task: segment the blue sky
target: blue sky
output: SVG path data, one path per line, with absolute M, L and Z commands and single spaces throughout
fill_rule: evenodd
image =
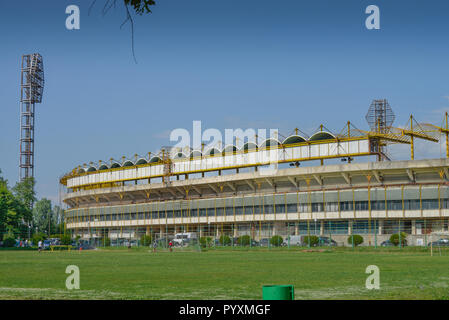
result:
M 360 129 L 367 128 L 364 117 L 372 99 L 387 98 L 396 114 L 396 125 L 404 125 L 412 112 L 419 121 L 441 123 L 443 112 L 449 108 L 449 35 L 449 1 L 321 0 L 307 1 L 289 0 L 269 1 L 261 0 L 229 1 L 207 0 L 158 0 L 152 14 L 135 18 L 135 50 L 138 63 L 134 62 L 131 51 L 130 25 L 120 26 L 125 17 L 124 8 L 120 3 L 105 16 L 100 13 L 105 0 L 97 0 L 89 16 L 88 9 L 92 1 L 2 1 L 0 5 L 0 168 L 12 186 L 18 179 L 18 168 L 20 58 L 22 54 L 36 52 L 43 54 L 46 80 L 43 103 L 37 106 L 36 127 L 36 174 L 38 196 L 58 200 L 58 177 L 78 165 L 94 161 L 159 151 L 160 146 L 169 144 L 168 133 L 175 128 L 191 129 L 193 120 L 201 120 L 204 128 L 279 128 L 281 133 L 287 134 L 297 127 L 310 134 L 322 123 L 338 133 L 349 119 Z M 65 27 L 65 7 L 71 4 L 79 5 L 81 12 L 81 30 L 68 31 Z M 381 30 L 367 30 L 364 25 L 366 17 L 365 8 L 371 4 L 379 5 L 381 13 Z M 445 151 L 437 144 L 417 151 L 417 157 L 440 157 Z M 408 156 L 407 149 L 398 148 L 397 158 Z

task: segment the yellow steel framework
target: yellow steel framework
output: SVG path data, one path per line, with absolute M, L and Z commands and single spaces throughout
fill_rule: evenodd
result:
M 382 160 L 381 147 L 394 143 L 410 144 L 411 154 L 411 159 L 414 160 L 414 142 L 415 138 L 421 139 L 433 142 L 439 142 L 439 135 L 444 133 L 446 136 L 446 157 L 449 157 L 449 135 L 448 116 L 446 112 L 445 117 L 445 128 L 430 124 L 418 123 L 411 114 L 408 124 L 403 128 L 390 127 L 387 131 L 375 130 L 377 131 L 367 131 L 358 129 L 349 121 L 339 134 L 334 135 L 335 138 L 315 141 L 308 141 L 290 144 L 271 145 L 266 147 L 246 150 L 240 150 L 234 151 L 234 154 L 255 152 L 257 151 L 275 149 L 284 149 L 293 147 L 334 143 L 338 143 L 361 140 L 368 140 L 370 144 L 370 152 L 364 153 L 352 153 L 312 157 L 307 157 L 285 160 L 279 160 L 278 163 L 285 163 L 316 160 L 320 160 L 323 164 L 323 160 L 335 158 L 347 158 L 349 163 L 354 157 L 374 155 L 378 155 L 378 161 Z M 164 183 L 169 183 L 173 164 L 179 161 L 183 161 L 190 160 L 184 158 L 178 159 L 172 159 L 166 150 L 160 151 L 160 161 L 150 163 L 136 164 L 124 167 L 119 165 L 113 168 L 114 161 L 111 157 L 111 164 L 109 168 L 90 172 L 81 172 L 79 167 L 75 168 L 69 173 L 64 175 L 60 180 L 61 184 L 66 185 L 69 178 L 86 175 L 94 173 L 116 171 L 163 164 L 164 166 L 163 174 L 158 176 L 144 177 L 138 179 L 162 178 Z M 203 173 L 209 171 L 220 171 L 224 169 L 236 169 L 248 167 L 256 167 L 265 165 L 265 163 L 251 163 L 219 168 L 196 170 L 181 172 L 175 174 L 182 174 Z M 96 183 L 77 186 L 74 190 L 80 189 L 112 187 L 122 185 L 125 181 L 136 180 L 131 178 L 112 181 L 105 183 Z M 203 155 L 200 157 L 190 158 L 191 161 L 200 158 L 204 159 L 217 155 Z M 122 157 L 122 165 L 126 162 L 125 157 Z M 326 128 L 322 125 L 320 125 L 320 131 Z M 299 129 L 295 128 L 295 134 L 298 134 Z M 102 162 L 100 160 L 98 168 L 100 168 Z M 135 155 L 136 161 L 139 156 Z

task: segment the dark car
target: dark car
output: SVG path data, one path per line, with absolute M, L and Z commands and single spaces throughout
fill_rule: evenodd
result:
M 262 246 L 268 246 L 270 241 L 270 239 L 266 238 L 264 238 L 260 240 L 259 245 Z
M 390 240 L 386 240 L 382 242 L 381 242 L 380 246 L 386 247 L 395 246 L 394 243 L 393 244 Z M 404 240 L 402 246 L 407 246 L 407 242 L 408 241 Z
M 445 238 L 442 238 L 438 240 L 433 242 L 429 242 L 428 246 L 438 246 L 436 247 L 445 246 L 449 246 L 449 239 Z
M 390 240 L 386 240 L 382 242 L 381 242 L 380 246 L 387 247 L 394 246 L 394 245 Z
M 259 246 L 260 245 L 258 241 L 251 239 L 251 246 Z
M 320 246 L 337 246 L 337 242 L 333 240 L 328 237 L 319 237 L 318 244 Z

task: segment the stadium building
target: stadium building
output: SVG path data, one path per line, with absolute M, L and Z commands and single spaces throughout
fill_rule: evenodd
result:
M 240 146 L 213 147 L 196 150 L 163 149 L 157 154 L 116 161 L 92 163 L 77 167 L 60 179 L 65 191 L 63 199 L 68 208 L 65 215 L 66 227 L 75 236 L 98 242 L 105 238 L 117 243 L 138 239 L 145 234 L 158 238 L 166 238 L 181 232 L 195 232 L 200 236 L 218 238 L 222 235 L 233 237 L 249 234 L 255 241 L 277 235 L 318 235 L 332 238 L 340 245 L 347 245 L 348 235 L 357 234 L 364 236 L 364 245 L 378 245 L 393 233 L 406 232 L 409 245 L 425 245 L 429 240 L 428 235 L 433 232 L 447 232 L 449 215 L 449 150 L 446 150 L 446 158 L 438 159 L 414 160 L 414 140 L 421 139 L 437 143 L 442 135 L 448 137 L 447 114 L 445 127 L 417 123 L 412 117 L 405 128 L 392 127 L 394 117 L 386 100 L 374 100 L 366 117 L 371 128 L 366 131 L 357 129 L 349 122 L 339 134 L 332 133 L 323 127 L 309 137 L 297 132 L 283 139 L 269 138 L 262 141 L 248 141 Z M 386 150 L 396 144 L 410 144 L 411 160 L 393 161 L 388 158 Z M 373 161 L 357 162 L 359 157 L 367 157 Z M 306 166 L 309 161 L 317 165 Z

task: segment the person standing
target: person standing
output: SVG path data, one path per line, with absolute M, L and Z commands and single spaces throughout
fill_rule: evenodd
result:
M 157 247 L 157 243 L 156 239 L 153 243 L 153 251 L 155 254 Z
M 38 252 L 40 253 L 42 249 L 42 240 L 39 240 L 38 245 Z
M 173 244 L 174 243 L 170 240 L 169 244 L 169 248 L 170 252 L 172 252 Z

